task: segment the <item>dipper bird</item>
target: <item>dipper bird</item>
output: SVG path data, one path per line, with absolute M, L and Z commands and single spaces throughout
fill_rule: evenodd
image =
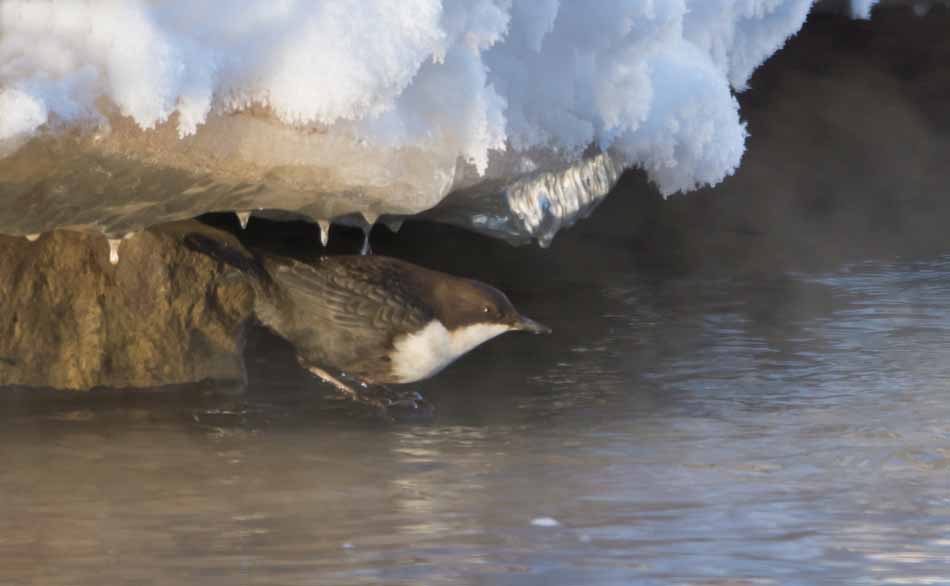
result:
M 204 226 L 190 231 L 185 240 L 187 245 L 238 268 L 242 274 L 249 277 L 255 289 L 255 315 L 261 323 L 294 345 L 301 365 L 352 398 L 384 409 L 398 400 L 373 398 L 369 385 L 406 384 L 429 378 L 475 347 L 509 330 L 548 334 L 551 329 L 520 314 L 502 292 L 484 283 L 423 268 L 402 260 L 381 256 L 345 255 L 323 257 L 312 263 L 269 255 L 249 253 L 231 237 Z
M 263 266 L 274 285 L 272 293 L 256 306 L 257 317 L 263 324 L 287 339 L 298 349 L 298 361 L 306 368 L 346 393 L 358 398 L 359 392 L 328 371 L 335 371 L 357 381 L 359 386 L 412 383 L 431 377 L 477 346 L 507 331 L 550 333 L 547 327 L 520 314 L 502 292 L 484 283 L 426 269 L 398 259 L 381 256 L 326 256 L 312 264 L 284 258 L 262 258 Z

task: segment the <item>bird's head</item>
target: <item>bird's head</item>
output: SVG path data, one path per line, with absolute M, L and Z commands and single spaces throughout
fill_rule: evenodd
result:
M 475 327 L 489 328 L 500 333 L 508 331 L 522 331 L 537 334 L 547 334 L 552 332 L 550 328 L 519 313 L 504 293 L 493 287 L 482 282 L 466 279 L 458 279 L 446 284 L 439 292 L 438 317 L 449 330 L 456 330 Z

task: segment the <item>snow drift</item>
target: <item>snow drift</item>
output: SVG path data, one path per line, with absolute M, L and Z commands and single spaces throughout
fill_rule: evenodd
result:
M 503 194 L 516 180 L 523 199 L 526 179 L 560 188 L 539 190 L 530 221 L 509 206 L 522 231 L 538 237 L 539 213 L 562 214 L 558 227 L 584 211 L 624 167 L 641 166 L 664 195 L 717 183 L 735 170 L 743 156 L 746 133 L 733 92 L 744 90 L 753 71 L 802 26 L 814 0 L 320 0 L 4 0 L 0 6 L 0 156 L 0 209 L 31 194 L 46 205 L 62 204 L 66 197 L 87 198 L 79 218 L 47 213 L 0 218 L 0 232 L 29 233 L 65 226 L 96 226 L 110 233 L 212 209 L 284 208 L 319 220 L 363 212 L 371 220 L 382 214 L 410 214 L 432 207 L 452 191 Z M 107 203 L 119 189 L 137 189 L 150 194 L 138 200 L 123 194 L 122 206 L 108 218 L 88 206 Z M 34 159 L 54 145 L 75 157 L 76 173 Z M 558 182 L 566 170 L 595 160 L 597 182 L 567 176 L 574 188 Z M 867 18 L 874 0 L 852 0 L 853 15 Z M 129 161 L 138 161 L 147 172 L 128 168 Z M 89 174 L 96 166 L 103 171 L 99 180 Z M 158 179 L 161 169 L 177 180 Z

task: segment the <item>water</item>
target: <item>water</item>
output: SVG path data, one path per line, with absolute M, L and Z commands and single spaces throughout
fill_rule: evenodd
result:
M 3 585 L 151 584 L 253 585 L 340 584 L 549 584 L 950 584 L 950 261 L 946 259 L 863 263 L 828 274 L 792 274 L 779 278 L 687 277 L 633 271 L 607 288 L 539 291 L 525 312 L 550 322 L 557 334 L 548 338 L 507 336 L 488 345 L 420 389 L 439 406 L 434 423 L 383 425 L 323 400 L 279 344 L 258 339 L 251 355 L 252 384 L 245 395 L 159 394 L 36 399 L 10 392 L 0 405 L 0 579 Z

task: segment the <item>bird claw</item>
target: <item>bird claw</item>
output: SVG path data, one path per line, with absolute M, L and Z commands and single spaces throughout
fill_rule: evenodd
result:
M 431 419 L 434 414 L 434 407 L 423 398 L 419 393 L 413 392 L 410 396 L 399 399 L 387 399 L 386 414 L 396 421 L 415 421 Z
M 431 419 L 434 414 L 434 408 L 420 393 L 413 391 L 395 391 L 385 386 L 379 385 L 378 390 L 383 396 L 381 400 L 384 405 L 384 414 L 390 419 L 397 422 L 418 421 Z
M 416 408 L 418 403 L 424 402 L 424 398 L 419 392 L 412 392 L 405 396 L 393 398 L 386 398 L 387 406 L 397 406 L 401 405 Z
M 383 385 L 374 386 L 359 382 L 355 385 L 348 384 L 324 370 L 316 367 L 308 367 L 309 371 L 325 382 L 329 383 L 338 391 L 340 399 L 345 399 L 372 408 L 379 413 L 382 417 L 396 421 L 404 421 L 408 419 L 428 419 L 434 414 L 434 408 L 424 398 L 420 393 L 413 391 L 407 393 L 394 391 Z M 341 378 L 349 378 L 345 374 L 341 374 Z

